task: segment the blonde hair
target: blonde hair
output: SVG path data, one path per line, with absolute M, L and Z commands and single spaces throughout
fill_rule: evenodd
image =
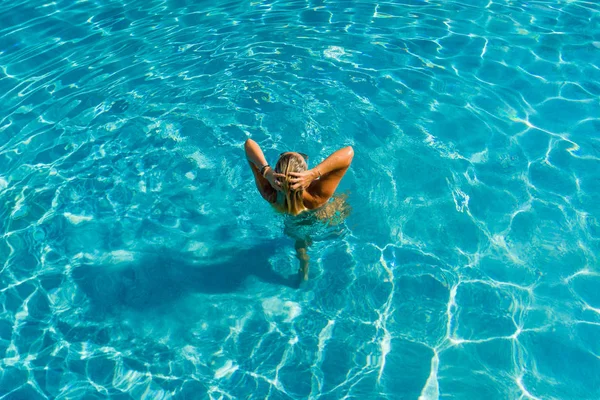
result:
M 286 176 L 281 183 L 282 190 L 285 195 L 285 198 L 283 206 L 284 211 L 293 215 L 297 215 L 306 209 L 303 203 L 303 189 L 297 190 L 292 190 L 290 180 L 293 177 L 288 174 L 291 172 L 302 172 L 307 170 L 307 165 L 305 160 L 297 153 L 288 152 L 281 155 L 275 167 L 275 171 Z

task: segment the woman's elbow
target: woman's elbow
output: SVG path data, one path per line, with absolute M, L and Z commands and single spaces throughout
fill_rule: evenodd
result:
M 354 156 L 354 151 L 352 146 L 348 146 L 343 150 L 345 150 L 346 156 L 346 158 L 348 166 L 350 165 Z
M 257 147 L 257 145 L 255 141 L 251 139 L 247 139 L 244 144 L 244 149 L 247 154 L 251 151 Z

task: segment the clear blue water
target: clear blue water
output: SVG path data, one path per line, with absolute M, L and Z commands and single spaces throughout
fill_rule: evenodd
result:
M 251 399 L 593 399 L 600 398 L 600 134 L 600 6 L 594 1 L 341 1 L 14 1 L 0 2 L 0 398 Z M 284 233 L 284 221 L 258 196 L 242 150 L 249 137 L 260 143 L 271 163 L 285 149 L 308 152 L 312 165 L 340 146 L 354 145 L 355 159 L 339 190 L 348 193 L 353 212 L 338 232 L 319 232 L 309 252 L 311 260 L 310 280 L 298 290 L 294 284 L 297 265 L 292 241 Z

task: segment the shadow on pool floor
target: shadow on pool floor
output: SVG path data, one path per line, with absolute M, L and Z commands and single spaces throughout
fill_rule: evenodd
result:
M 267 283 L 295 288 L 299 285 L 298 275 L 283 276 L 272 269 L 269 260 L 276 246 L 281 246 L 281 240 L 271 240 L 249 249 L 241 249 L 225 261 L 220 261 L 213 264 L 198 264 L 186 260 L 186 255 L 169 249 L 161 249 L 151 253 L 143 253 L 137 260 L 112 263 L 83 264 L 73 269 L 72 275 L 74 280 L 95 306 L 106 311 L 121 306 L 142 310 L 150 307 L 168 304 L 190 293 L 218 294 L 235 292 L 243 289 L 245 282 L 252 276 Z

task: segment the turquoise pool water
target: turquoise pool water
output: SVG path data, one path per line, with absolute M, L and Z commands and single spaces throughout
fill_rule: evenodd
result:
M 283 1 L 14 1 L 0 3 L 0 398 L 5 399 L 247 399 L 600 399 L 600 134 L 600 6 L 594 1 Z M 246 138 L 257 140 L 272 163 L 281 151 L 296 150 L 309 154 L 312 165 L 342 146 L 353 145 L 355 159 L 341 186 L 354 210 L 345 223 L 335 228 L 315 227 L 309 282 L 297 289 L 293 241 L 284 234 L 285 222 L 257 194 L 242 148 Z

